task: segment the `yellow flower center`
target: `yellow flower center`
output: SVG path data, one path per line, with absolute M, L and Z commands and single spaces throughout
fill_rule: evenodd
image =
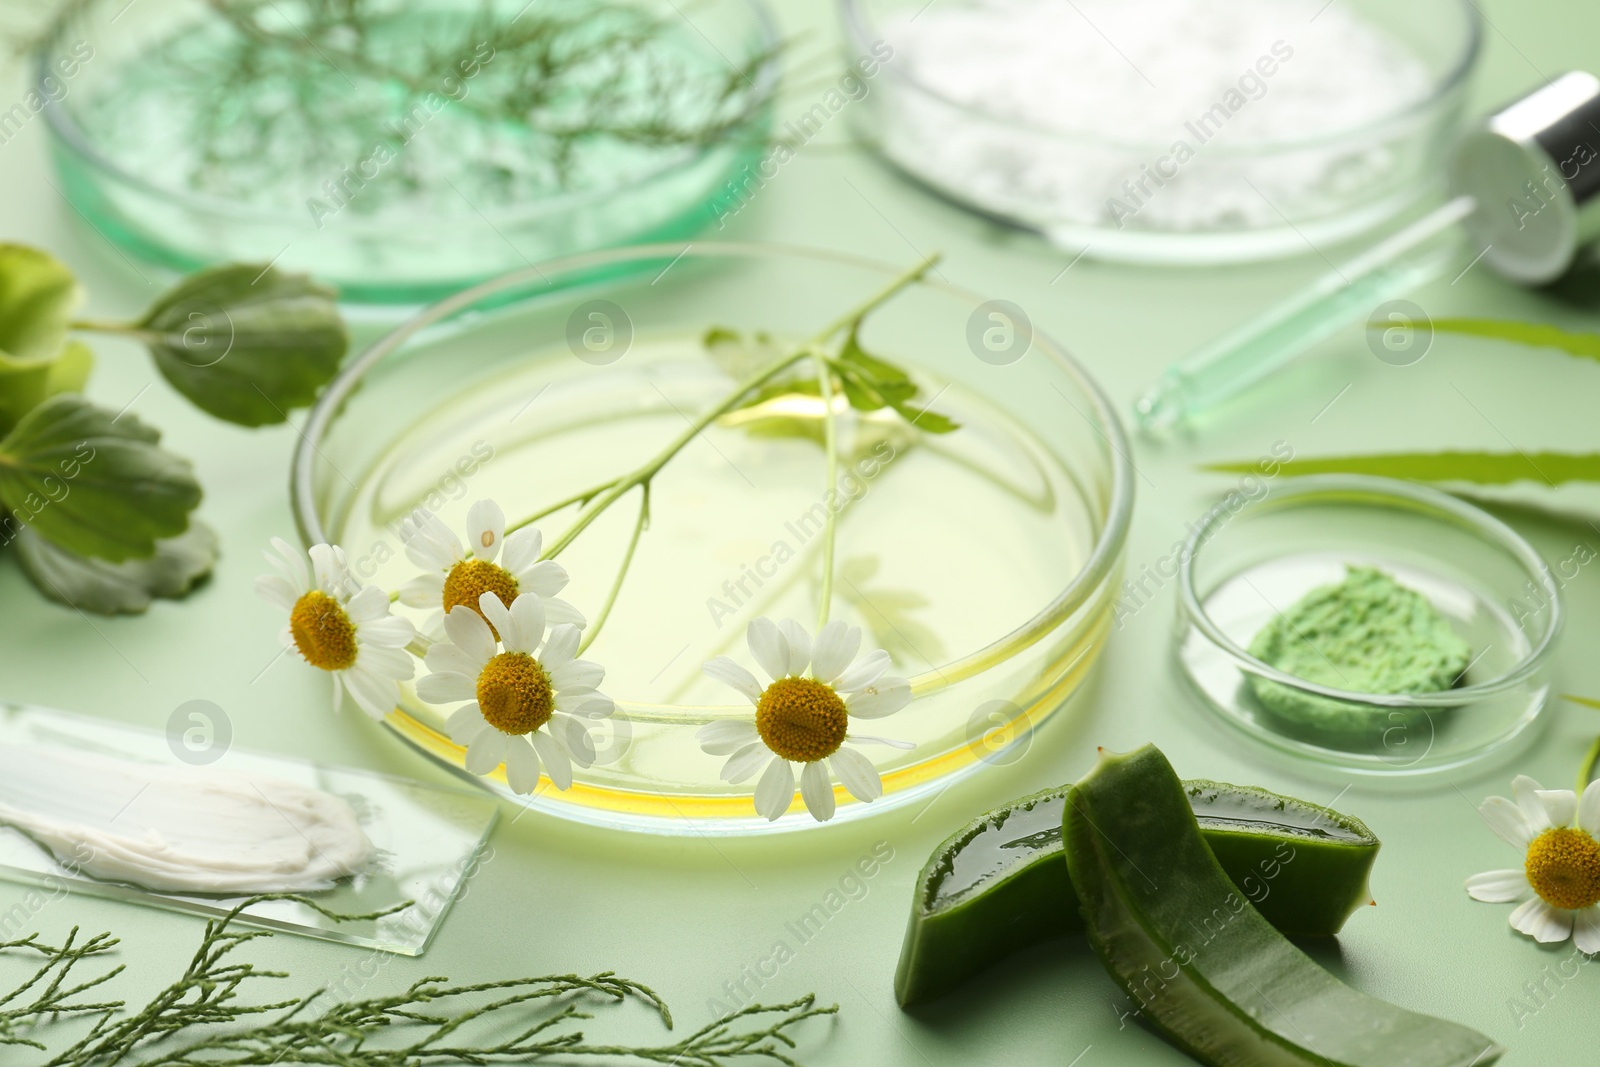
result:
M 1541 833 L 1530 845 L 1526 856 L 1525 873 L 1535 892 L 1552 907 L 1569 910 L 1583 909 L 1600 903 L 1600 844 L 1586 832 L 1570 828 L 1552 828 Z
M 540 663 L 529 654 L 520 652 L 502 652 L 493 657 L 480 672 L 476 688 L 476 695 L 484 719 L 492 726 L 506 734 L 521 735 L 530 733 L 549 721 L 554 709 L 554 695 L 548 676 Z
M 831 755 L 838 750 L 846 737 L 848 721 L 845 703 L 830 686 L 809 678 L 788 677 L 772 682 L 759 697 L 756 713 L 756 725 L 762 741 L 777 755 L 794 762 L 813 762 Z
M 314 590 L 301 595 L 290 612 L 290 632 L 296 648 L 307 662 L 326 671 L 337 671 L 350 667 L 357 659 L 356 630 L 342 606 L 335 598 L 320 590 Z
M 442 606 L 446 614 L 456 606 L 465 605 L 482 616 L 478 601 L 484 592 L 494 592 L 505 606 L 509 607 L 519 594 L 517 579 L 509 572 L 495 563 L 477 559 L 469 559 L 456 562 L 446 576 L 443 589 Z M 489 625 L 497 641 L 501 636 Z

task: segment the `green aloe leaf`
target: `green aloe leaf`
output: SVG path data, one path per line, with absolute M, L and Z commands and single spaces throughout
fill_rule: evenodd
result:
M 159 370 L 169 383 L 207 413 L 247 427 L 286 422 L 290 410 L 310 404 L 324 384 L 333 377 L 348 346 L 348 333 L 337 309 L 335 292 L 304 276 L 244 263 L 213 267 L 190 276 L 163 295 L 130 331 L 148 344 Z
M 1553 326 L 1512 321 L 1465 318 L 1432 320 L 1434 331 L 1510 341 L 1532 347 L 1555 348 L 1576 357 L 1600 361 L 1600 334 L 1568 332 Z
M 1503 485 L 1526 481 L 1555 486 L 1573 482 L 1600 482 L 1600 453 L 1521 452 L 1503 453 L 1462 451 L 1374 454 L 1296 459 L 1281 464 L 1279 474 L 1290 477 L 1332 473 L 1375 475 L 1415 481 L 1456 481 L 1487 485 Z M 1258 461 L 1206 464 L 1200 469 L 1222 473 L 1249 473 L 1257 470 Z
M 156 598 L 180 599 L 211 573 L 218 554 L 218 537 L 212 529 L 196 519 L 183 534 L 156 542 L 155 554 L 146 559 L 130 559 L 117 563 L 85 557 L 47 541 L 33 530 L 24 527 L 14 542 L 23 571 L 45 596 L 85 611 L 106 615 L 143 613 Z
M 29 527 L 68 552 L 117 562 L 155 555 L 158 541 L 184 533 L 202 494 L 189 462 L 159 447 L 160 433 L 129 413 L 115 415 L 74 394 L 58 394 L 32 409 L 0 442 L 0 505 L 12 514 L 6 528 Z

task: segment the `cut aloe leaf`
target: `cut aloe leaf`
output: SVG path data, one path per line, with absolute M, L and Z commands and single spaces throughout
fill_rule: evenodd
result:
M 1484 1035 L 1454 1023 L 1402 1009 L 1346 986 L 1299 950 L 1257 913 L 1228 877 L 1207 844 L 1189 804 L 1186 789 L 1160 751 L 1148 746 L 1128 755 L 1104 755 L 1092 772 L 1068 792 L 1063 829 L 1068 867 L 1091 942 L 1111 975 L 1133 1000 L 1143 1018 L 1183 1051 L 1210 1067 L 1487 1067 L 1505 1051 Z
M 1068 787 L 1058 787 L 1019 800 L 985 815 L 951 836 L 932 854 L 919 880 L 896 975 L 896 993 L 902 1007 L 923 1002 L 955 989 L 987 967 L 1027 947 L 1049 940 L 1082 935 L 1084 929 L 1063 854 L 1062 819 Z M 1332 936 L 1356 909 L 1370 903 L 1368 879 L 1380 841 L 1360 821 L 1327 808 L 1257 789 L 1198 780 L 1185 782 L 1185 790 L 1205 838 L 1232 881 L 1278 929 L 1295 936 Z

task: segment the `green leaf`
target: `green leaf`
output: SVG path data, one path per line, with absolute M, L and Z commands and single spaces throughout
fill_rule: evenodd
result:
M 335 304 L 335 293 L 303 276 L 254 265 L 234 264 L 210 268 L 190 276 L 163 295 L 132 330 L 149 345 L 159 371 L 171 384 L 203 410 L 219 418 L 242 425 L 256 426 L 286 422 L 290 410 L 313 403 L 320 388 L 335 375 L 348 345 L 348 334 Z
M 81 392 L 93 365 L 92 352 L 79 342 L 68 342 L 52 356 L 41 359 L 21 359 L 0 351 L 0 436 L 8 433 L 27 412 L 48 397 L 61 392 Z
M 87 612 L 106 615 L 143 613 L 155 598 L 180 599 L 210 574 L 218 555 L 218 535 L 203 523 L 194 520 L 182 535 L 157 542 L 155 554 L 147 559 L 131 559 L 115 563 L 83 557 L 45 540 L 32 529 L 24 528 L 14 541 L 23 571 L 45 596 Z
M 159 448 L 160 433 L 130 414 L 115 415 L 74 394 L 59 394 L 34 407 L 0 443 L 0 503 L 12 516 L 8 526 L 31 526 L 42 536 L 72 553 L 115 561 L 153 556 L 157 541 L 183 533 L 202 493 L 188 461 Z
M 900 415 L 917 428 L 926 432 L 936 434 L 946 434 L 960 428 L 960 424 L 948 417 L 925 408 L 919 408 L 911 404 L 903 403 L 895 405 L 895 409 Z
M 82 302 L 82 293 L 70 269 L 41 250 L 18 244 L 0 244 L 0 352 L 23 361 L 46 361 L 55 357 L 62 347 L 72 312 Z
M 1292 460 L 1281 465 L 1279 474 L 1290 477 L 1333 473 L 1375 475 L 1424 482 L 1458 481 L 1486 485 L 1500 485 L 1529 481 L 1555 486 L 1572 482 L 1600 482 L 1600 453 L 1515 452 L 1509 453 L 1446 451 L 1431 453 L 1372 454 Z M 1258 461 L 1206 464 L 1200 469 L 1226 473 L 1250 473 L 1258 470 Z
M 1576 357 L 1600 361 L 1600 334 L 1568 332 L 1552 326 L 1500 320 L 1459 318 L 1434 320 L 1432 324 L 1434 331 L 1510 341 L 1533 347 L 1556 348 Z
M 910 395 L 914 395 L 915 387 L 907 373 L 898 367 L 866 352 L 860 345 L 858 337 L 859 324 L 852 328 L 841 349 L 840 359 L 859 367 L 863 372 L 879 382 L 887 384 L 910 385 L 913 391 Z

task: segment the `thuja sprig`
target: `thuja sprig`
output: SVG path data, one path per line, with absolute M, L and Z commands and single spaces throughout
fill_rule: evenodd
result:
M 674 1024 L 667 1003 L 647 985 L 605 971 L 588 977 L 568 974 L 462 984 L 427 976 L 392 994 L 339 1001 L 317 1010 L 323 991 L 267 1002 L 246 1002 L 241 993 L 261 980 L 286 980 L 292 976 L 236 959 L 238 948 L 271 932 L 235 930 L 240 913 L 265 899 L 291 899 L 333 915 L 307 898 L 276 894 L 245 901 L 221 918 L 208 921 L 199 946 L 182 974 L 141 1008 L 131 1012 L 124 1001 L 88 1001 L 83 995 L 122 974 L 122 965 L 80 982 L 74 973 L 81 963 L 112 951 L 120 942 L 107 933 L 79 942 L 76 928 L 59 949 L 30 938 L 0 944 L 0 960 L 14 952 L 45 957 L 38 971 L 0 999 L 0 1044 L 27 1046 L 47 1053 L 40 1067 L 108 1067 L 135 1059 L 146 1067 L 321 1065 L 328 1067 L 443 1067 L 462 1063 L 527 1062 L 556 1058 L 722 1067 L 739 1060 L 758 1059 L 799 1067 L 788 1053 L 797 1047 L 792 1031 L 805 1020 L 837 1012 L 837 1006 L 818 1007 L 812 995 L 779 1005 L 751 1005 L 709 1023 L 678 1041 L 644 1046 L 595 1042 L 572 1024 L 597 1018 L 589 1009 L 636 1001 L 651 1010 L 669 1032 Z M 52 1053 L 50 1040 L 72 1018 L 92 1017 L 88 1032 Z M 481 1029 L 509 1035 L 473 1040 L 471 1032 Z M 335 918 L 371 919 L 388 912 Z

